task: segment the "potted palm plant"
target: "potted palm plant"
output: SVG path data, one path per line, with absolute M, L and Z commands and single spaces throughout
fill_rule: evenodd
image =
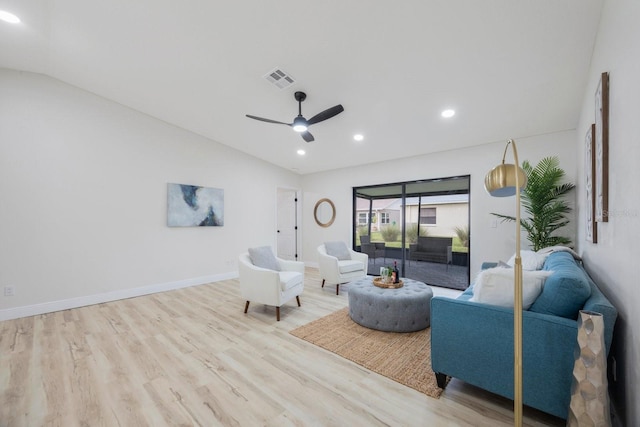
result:
M 465 226 L 457 226 L 453 228 L 457 238 L 458 244 L 454 239 L 454 243 L 452 255 L 452 261 L 453 265 L 466 266 L 468 265 L 468 256 L 469 234 L 469 228 L 466 224 Z
M 534 168 L 527 160 L 523 162 L 522 167 L 527 176 L 527 184 L 521 195 L 522 205 L 528 217 L 521 218 L 521 227 L 527 231 L 527 237 L 534 251 L 550 246 L 571 244 L 571 239 L 555 233 L 560 229 L 568 224 L 569 220 L 566 216 L 572 209 L 564 196 L 576 187 L 573 183 L 561 183 L 565 174 L 564 170 L 559 167 L 559 161 L 556 156 L 543 158 Z M 515 217 L 495 213 L 491 213 L 505 221 L 515 221 Z

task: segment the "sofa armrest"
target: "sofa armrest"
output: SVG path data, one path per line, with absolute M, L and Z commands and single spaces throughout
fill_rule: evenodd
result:
M 434 296 L 431 303 L 431 331 L 432 367 L 434 372 L 451 376 L 508 398 L 513 399 L 513 310 L 475 302 Z M 566 419 L 569 404 L 574 358 L 573 353 L 577 337 L 577 321 L 528 311 L 523 311 L 523 399 L 525 404 Z

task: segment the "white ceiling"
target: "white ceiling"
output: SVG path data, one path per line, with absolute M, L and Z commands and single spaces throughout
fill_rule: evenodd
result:
M 11 11 L 23 20 L 18 26 L 0 22 L 0 67 L 43 73 L 291 170 L 303 174 L 576 128 L 603 0 L 406 0 L 394 2 L 379 0 L 270 1 L 168 0 L 0 0 L 0 9 Z M 298 112 L 293 93 L 299 90 L 308 93 L 301 110 L 307 119 L 332 105 L 343 104 L 345 112 L 309 128 L 316 141 L 308 144 L 289 127 L 247 119 L 245 113 L 290 123 Z M 281 90 L 264 80 L 263 75 L 278 66 L 298 80 L 293 86 Z M 454 108 L 458 114 L 448 121 L 439 116 L 443 108 Z M 352 140 L 357 131 L 366 135 L 362 143 Z M 307 149 L 304 158 L 295 154 L 299 148 Z

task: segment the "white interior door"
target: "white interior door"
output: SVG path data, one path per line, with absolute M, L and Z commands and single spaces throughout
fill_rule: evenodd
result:
M 298 260 L 297 247 L 297 190 L 283 189 L 279 188 L 277 196 L 277 254 L 279 258 L 290 260 Z

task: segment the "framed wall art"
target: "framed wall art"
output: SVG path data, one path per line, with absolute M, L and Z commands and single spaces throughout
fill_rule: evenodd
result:
M 585 137 L 585 150 L 586 202 L 585 206 L 586 218 L 586 240 L 593 243 L 597 243 L 597 223 L 595 219 L 596 202 L 595 197 L 596 185 L 595 178 L 596 164 L 594 152 L 595 140 L 595 124 L 590 125 Z
M 609 141 L 609 73 L 606 72 L 601 74 L 595 96 L 595 124 L 596 130 L 595 145 L 596 167 L 596 190 L 595 194 L 596 208 L 595 220 L 598 222 L 607 222 L 609 209 L 608 202 L 608 177 L 609 167 L 608 163 Z
M 221 189 L 181 184 L 177 184 L 169 183 L 167 191 L 168 196 L 167 211 L 167 226 L 172 227 L 218 226 L 224 226 L 224 191 Z

